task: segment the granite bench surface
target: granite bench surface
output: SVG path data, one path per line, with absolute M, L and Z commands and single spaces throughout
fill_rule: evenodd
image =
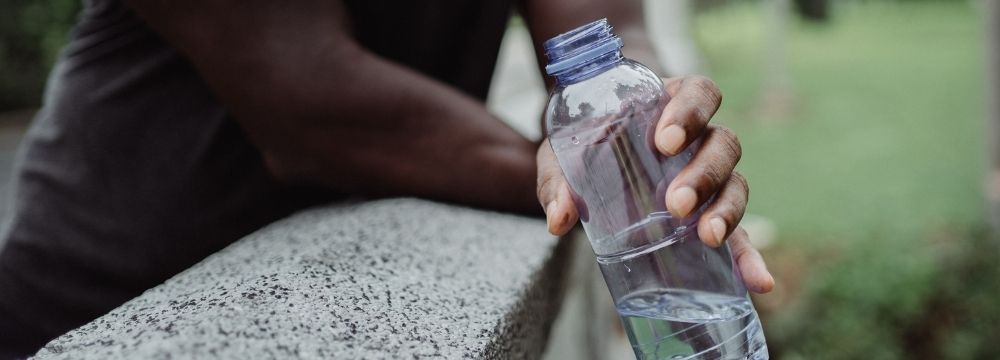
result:
M 390 358 L 429 357 L 464 358 L 538 358 L 544 349 L 550 325 L 558 310 L 566 263 L 565 248 L 569 245 L 546 233 L 543 220 L 412 199 L 391 199 L 372 202 L 334 205 L 303 211 L 257 231 L 96 320 L 53 340 L 36 355 L 37 359 L 178 358 Z

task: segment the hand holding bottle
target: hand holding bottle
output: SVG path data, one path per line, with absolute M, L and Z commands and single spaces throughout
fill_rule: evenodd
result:
M 667 210 L 678 216 L 686 216 L 711 198 L 712 202 L 707 206 L 698 223 L 698 236 L 709 246 L 718 246 L 728 239 L 733 256 L 739 267 L 745 283 L 750 290 L 759 293 L 769 292 L 775 284 L 759 252 L 750 245 L 746 232 L 738 226 L 746 208 L 749 189 L 743 176 L 733 170 L 741 156 L 741 148 L 737 137 L 730 129 L 709 123 L 721 103 L 722 97 L 720 90 L 710 79 L 698 76 L 663 79 L 670 101 L 664 108 L 655 128 L 654 142 L 658 151 L 666 155 L 674 155 L 685 149 L 696 139 L 703 137 L 701 145 L 690 162 L 677 176 L 667 189 L 665 199 Z M 555 235 L 564 235 L 575 225 L 579 218 L 570 189 L 547 138 L 539 148 L 537 155 L 538 173 L 537 196 L 546 214 L 549 231 Z

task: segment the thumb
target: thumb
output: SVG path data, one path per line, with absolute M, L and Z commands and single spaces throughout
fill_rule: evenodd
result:
M 539 201 L 545 212 L 549 232 L 557 236 L 566 234 L 574 226 L 578 219 L 578 214 L 568 185 L 547 138 L 541 144 L 536 157 L 538 169 L 537 187 L 536 191 Z

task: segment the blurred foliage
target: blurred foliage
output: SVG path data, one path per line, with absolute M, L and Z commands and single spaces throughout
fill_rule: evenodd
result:
M 1000 253 L 1000 242 L 983 230 L 969 230 L 960 234 L 942 235 L 927 242 L 915 239 L 874 242 L 868 246 L 855 246 L 840 254 L 835 262 L 815 271 L 800 297 L 791 305 L 776 311 L 769 316 L 768 335 L 773 354 L 782 359 L 992 359 L 1000 348 L 996 342 L 1000 337 L 1000 307 L 996 304 L 1000 296 L 1000 266 L 996 266 L 996 254 Z
M 993 359 L 1000 351 L 1000 266 L 995 259 L 1000 252 L 997 239 L 981 229 L 984 205 L 981 183 L 985 161 L 982 22 L 973 1 L 846 1 L 830 3 L 830 21 L 820 24 L 802 21 L 790 23 L 784 59 L 787 83 L 772 81 L 772 63 L 780 54 L 768 53 L 767 8 L 760 2 L 733 2 L 698 15 L 696 32 L 708 58 L 711 74 L 726 95 L 717 119 L 739 132 L 745 153 L 739 169 L 748 177 L 752 190 L 749 212 L 770 218 L 778 226 L 779 242 L 764 253 L 779 285 L 775 293 L 755 298 L 764 322 L 772 354 L 779 359 Z
M 67 39 L 69 30 L 74 23 L 81 6 L 80 1 L 64 0 L 0 0 L 0 110 L 15 109 L 39 104 L 47 74 Z

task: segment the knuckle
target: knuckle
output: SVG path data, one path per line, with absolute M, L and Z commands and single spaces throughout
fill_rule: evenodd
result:
M 745 178 L 738 173 L 734 172 L 730 178 L 725 190 L 727 202 L 723 207 L 725 211 L 727 219 L 731 221 L 730 224 L 738 224 L 743 218 L 749 198 L 749 190 Z
M 697 183 L 696 189 L 714 189 L 718 188 L 724 178 L 721 169 L 717 166 L 708 166 L 704 168 L 694 176 L 693 180 Z
M 749 237 L 746 231 L 741 226 L 737 226 L 729 237 L 728 241 L 730 245 L 733 257 L 738 260 L 741 258 L 753 249 L 749 244 Z
M 738 234 L 742 239 L 749 239 L 749 235 L 746 231 L 742 226 L 737 226 L 734 230 L 734 234 Z
M 722 145 L 722 148 L 725 154 L 733 158 L 738 162 L 741 158 L 742 154 L 742 146 L 737 136 L 734 131 L 726 127 L 714 127 L 713 134 L 718 139 Z
M 676 94 L 682 86 L 684 79 L 683 77 L 679 77 L 675 78 L 661 78 L 664 82 L 665 87 L 668 94 L 672 96 Z
M 536 195 L 540 201 L 545 202 L 549 198 L 553 188 L 557 184 L 556 177 L 550 174 L 539 176 L 537 183 Z
M 707 99 L 716 104 L 721 104 L 722 99 L 722 95 L 721 91 L 714 81 L 704 76 L 696 75 L 690 78 L 691 83 L 701 91 Z
M 749 195 L 749 185 L 747 179 L 740 173 L 734 171 L 730 179 L 730 181 L 734 183 L 742 190 L 744 194 Z

